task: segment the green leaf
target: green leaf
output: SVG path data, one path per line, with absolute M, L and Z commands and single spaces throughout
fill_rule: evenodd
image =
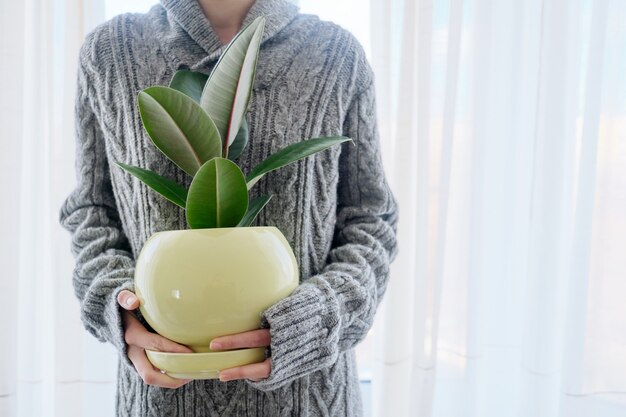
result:
M 228 159 L 233 160 L 239 157 L 241 153 L 246 146 L 248 141 L 249 135 L 248 125 L 245 117 L 242 121 L 241 127 L 235 139 L 231 145 L 228 155 Z
M 214 158 L 203 165 L 198 171 L 191 184 L 187 199 L 186 209 L 187 222 L 192 229 L 206 228 L 233 227 L 237 226 L 246 213 L 248 206 L 248 196 L 246 184 L 243 174 L 237 165 L 225 158 Z
M 249 227 L 256 218 L 259 213 L 271 199 L 272 195 L 268 196 L 259 196 L 252 200 L 245 215 L 239 223 L 237 227 Z
M 195 101 L 199 103 L 205 85 L 208 78 L 206 74 L 189 70 L 178 70 L 171 79 L 169 87 L 179 91 L 190 97 Z
M 156 147 L 184 171 L 193 176 L 204 163 L 214 157 L 221 156 L 221 142 L 219 134 L 215 125 L 211 119 L 193 99 L 178 91 L 168 87 L 157 86 L 144 89 L 139 95 L 139 107 L 142 120 L 145 128 Z
M 258 180 L 264 175 L 269 172 L 285 166 L 303 158 L 324 150 L 334 145 L 353 140 L 349 138 L 341 136 L 336 137 L 325 137 L 310 139 L 292 144 L 275 153 L 267 158 L 253 169 L 246 178 L 248 189 L 255 185 Z
M 203 91 L 200 103 L 215 123 L 223 140 L 223 155 L 227 156 L 228 148 L 233 142 L 238 132 L 249 103 L 256 71 L 256 66 L 266 18 L 259 17 L 233 38 L 217 63 L 208 80 Z
M 184 187 L 174 181 L 159 175 L 152 171 L 118 162 L 116 162 L 117 165 L 140 180 L 145 184 L 157 192 L 170 201 L 184 209 L 186 205 L 187 191 Z

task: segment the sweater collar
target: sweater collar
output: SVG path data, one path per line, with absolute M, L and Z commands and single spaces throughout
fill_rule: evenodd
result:
M 224 48 L 205 15 L 197 0 L 160 0 L 167 13 L 204 51 L 207 55 L 202 61 L 206 62 L 218 58 L 222 52 Z M 285 0 L 256 0 L 243 21 L 243 28 L 259 16 L 265 16 L 266 20 L 263 42 L 271 38 L 291 22 L 298 13 L 298 7 Z

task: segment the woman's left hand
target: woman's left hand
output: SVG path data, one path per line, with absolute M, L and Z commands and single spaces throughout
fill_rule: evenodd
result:
M 212 340 L 210 346 L 211 350 L 219 351 L 220 350 L 229 350 L 242 348 L 265 347 L 270 346 L 271 338 L 269 329 L 260 329 L 226 336 L 219 337 Z M 241 366 L 220 371 L 219 376 L 220 381 L 228 381 L 240 379 L 249 379 L 253 381 L 258 381 L 266 378 L 270 375 L 271 367 L 271 359 L 267 358 L 264 362 Z

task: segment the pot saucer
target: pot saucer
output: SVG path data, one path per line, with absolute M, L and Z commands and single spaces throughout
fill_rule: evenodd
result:
M 245 365 L 258 362 L 265 360 L 265 348 L 251 348 L 220 352 L 194 353 L 170 353 L 145 350 L 149 360 L 155 367 L 163 371 L 171 377 L 179 379 L 217 379 L 220 371 L 226 369 Z

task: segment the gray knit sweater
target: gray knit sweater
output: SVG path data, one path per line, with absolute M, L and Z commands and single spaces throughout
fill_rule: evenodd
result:
M 137 106 L 137 92 L 152 85 L 167 85 L 176 70 L 186 68 L 209 73 L 223 49 L 196 0 L 163 0 L 146 14 L 128 14 L 116 17 L 90 33 L 81 49 L 76 107 L 77 123 L 77 187 L 62 205 L 60 223 L 71 232 L 76 265 L 73 281 L 85 327 L 100 340 L 110 342 L 119 350 L 117 416 L 361 416 L 361 402 L 353 348 L 367 334 L 387 284 L 389 265 L 396 253 L 397 206 L 383 175 L 376 124 L 372 73 L 360 46 L 348 32 L 315 17 L 299 14 L 297 8 L 284 0 L 257 0 L 243 24 L 263 14 L 267 20 L 248 119 L 251 140 L 238 161 L 244 173 L 273 152 L 289 144 L 310 137 L 342 134 L 353 138 L 355 144 L 346 143 L 267 175 L 251 191 L 251 195 L 275 195 L 256 221 L 258 225 L 274 225 L 282 231 L 293 248 L 300 267 L 301 283 L 292 295 L 263 312 L 271 333 L 272 370 L 270 377 L 259 382 L 198 380 L 174 390 L 145 385 L 128 360 L 116 295 L 123 289 L 133 289 L 134 262 L 145 241 L 155 232 L 186 228 L 184 212 L 115 166 L 113 160 L 151 169 L 188 186 L 192 179 L 162 155 L 151 143 L 141 124 Z

